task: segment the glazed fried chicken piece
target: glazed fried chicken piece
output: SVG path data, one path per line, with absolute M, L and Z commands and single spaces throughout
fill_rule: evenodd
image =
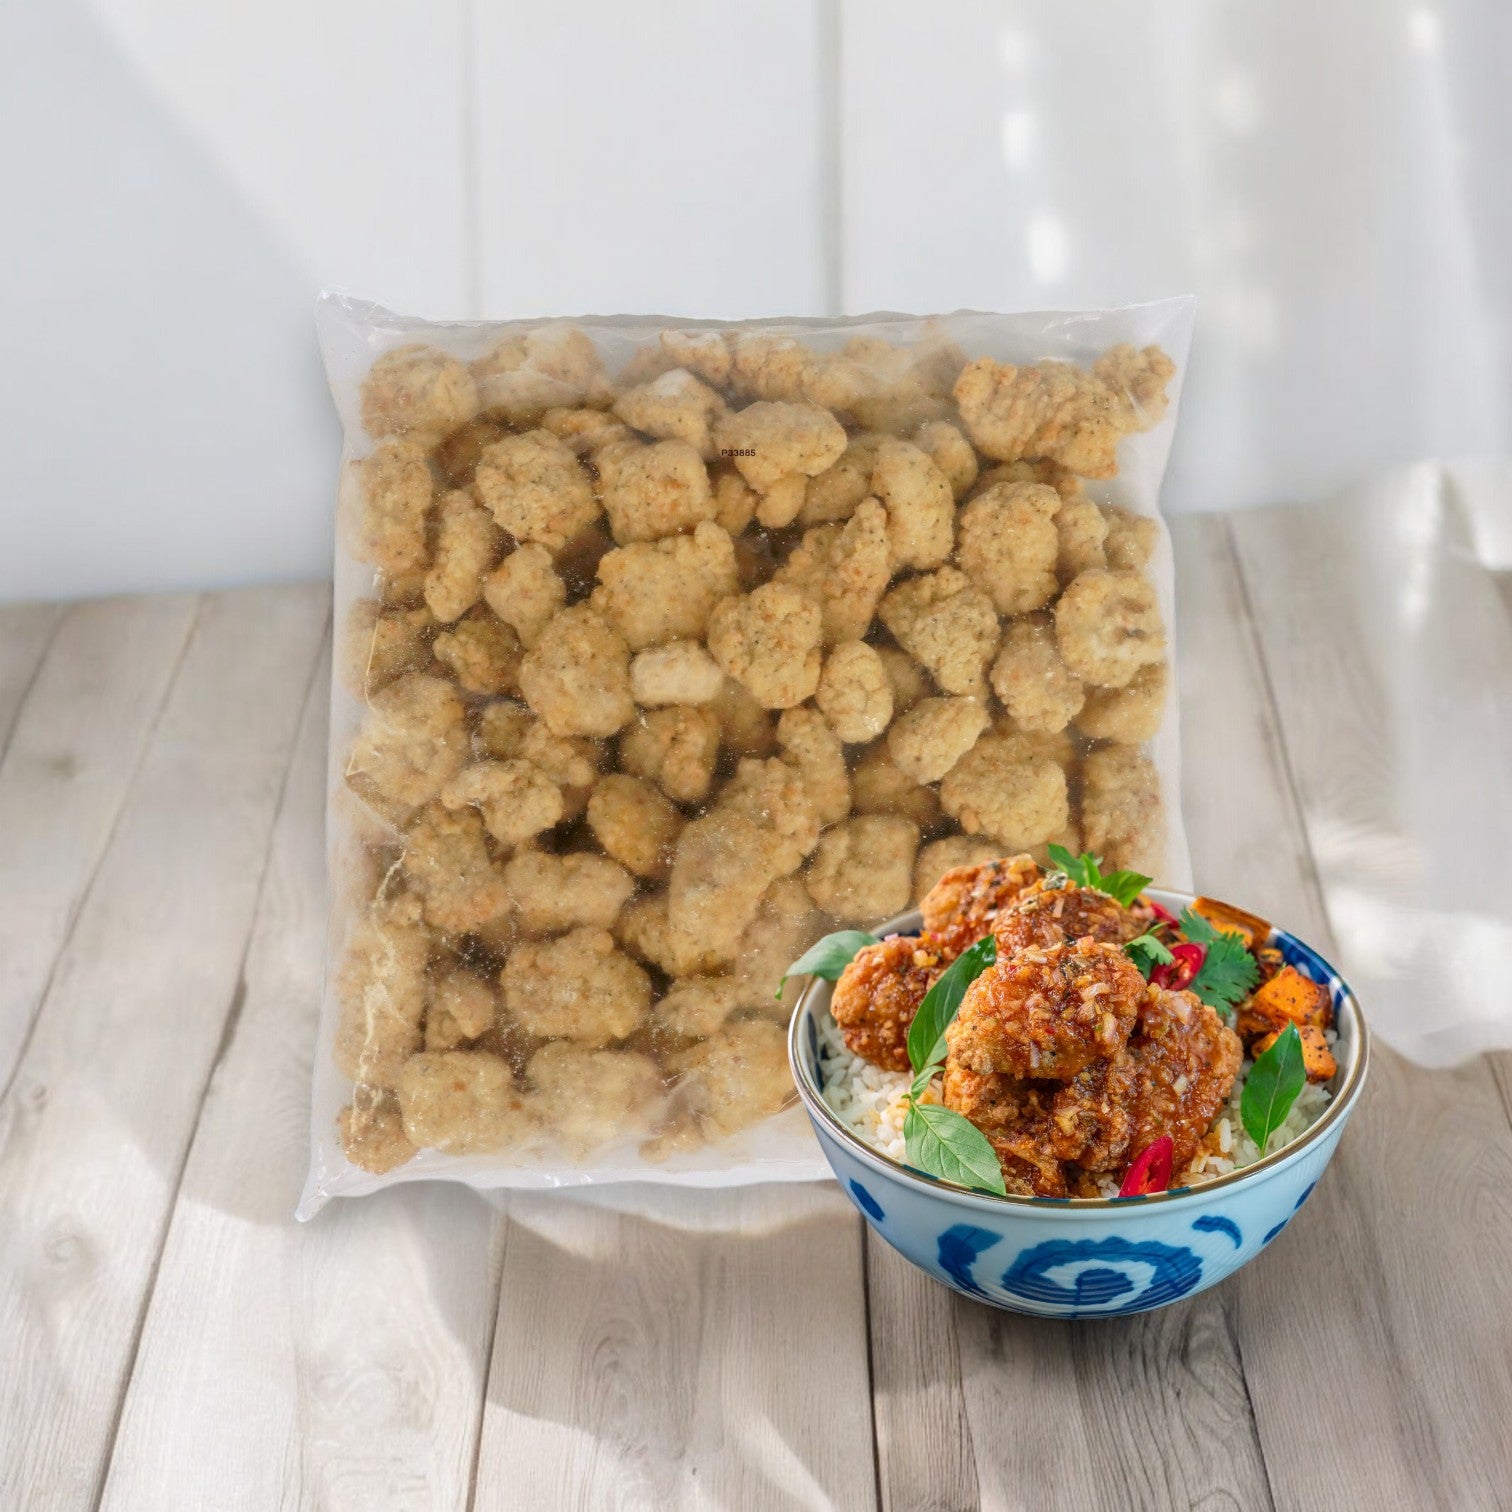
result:
M 842 1031 L 847 1047 L 855 1054 L 889 1071 L 906 1071 L 910 1068 L 906 1044 L 908 1032 L 921 1002 L 947 964 L 928 934 L 921 937 L 893 936 L 859 951 L 838 979 L 831 1001 L 831 1013 Z
M 1028 855 L 953 867 L 943 874 L 921 901 L 924 930 L 938 941 L 947 962 L 952 960 L 978 939 L 994 931 L 999 915 L 1019 898 L 1024 890 L 1040 880 L 1041 870 Z
M 1068 1081 L 1093 1061 L 1115 1054 L 1127 1041 L 1146 991 L 1143 977 L 1119 946 L 1086 939 L 1039 948 L 1028 948 L 988 969 L 971 984 L 947 1033 L 950 1062 L 976 1072 L 1001 1072 L 1037 1080 Z
M 1008 907 L 1000 913 L 993 927 L 1000 956 L 1008 956 L 1026 948 L 1050 946 L 1090 936 L 1093 940 L 1122 944 L 1142 933 L 1143 922 L 1103 892 L 1046 877 L 1032 884 Z
M 1003 1073 L 978 1073 L 958 1063 L 947 1062 L 943 1080 L 944 1105 L 970 1119 L 987 1137 L 999 1159 L 1007 1192 L 1018 1195 L 1063 1196 L 1067 1193 L 1066 1179 L 1056 1147 L 1052 1108 L 1056 1089 Z

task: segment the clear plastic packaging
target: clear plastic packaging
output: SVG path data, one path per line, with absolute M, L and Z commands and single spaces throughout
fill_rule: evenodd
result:
M 448 1178 L 485 1188 L 649 1181 L 711 1186 L 823 1178 L 828 1170 L 794 1100 L 783 1043 L 788 1004 L 776 994 L 785 965 L 832 928 L 870 926 L 909 907 L 950 864 L 1064 843 L 1186 888 L 1191 880 L 1180 820 L 1171 553 L 1157 507 L 1190 337 L 1189 299 L 1100 312 L 717 322 L 625 317 L 438 325 L 332 292 L 319 301 L 318 334 L 343 428 L 328 830 L 332 899 L 329 966 L 314 1069 L 312 1167 L 299 1212 L 405 1179 Z

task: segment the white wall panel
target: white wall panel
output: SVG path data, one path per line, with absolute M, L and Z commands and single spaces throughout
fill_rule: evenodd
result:
M 718 316 L 823 313 L 827 302 L 824 235 L 827 188 L 821 0 L 665 0 L 639 5 L 599 0 L 554 7 L 513 0 L 478 8 L 478 168 L 484 307 L 492 316 L 631 311 Z

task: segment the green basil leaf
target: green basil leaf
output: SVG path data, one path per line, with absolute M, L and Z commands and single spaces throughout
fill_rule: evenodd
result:
M 1284 1121 L 1306 1081 L 1302 1044 L 1296 1026 L 1290 1023 L 1274 1043 L 1256 1060 L 1247 1077 L 1241 1098 L 1241 1117 L 1245 1128 L 1263 1155 L 1269 1138 Z
M 904 1129 L 908 1162 L 917 1168 L 945 1180 L 964 1186 L 1006 1195 L 1000 1164 L 986 1136 L 973 1124 L 961 1115 L 940 1105 L 911 1103 L 905 1118 Z
M 996 961 L 996 940 L 989 934 L 976 942 L 959 956 L 927 992 L 910 1027 L 907 1043 L 910 1065 L 919 1073 L 943 1060 L 945 1055 L 944 1034 L 971 983 Z
M 1145 979 L 1149 980 L 1156 965 L 1171 964 L 1174 960 L 1172 953 L 1154 933 L 1148 932 L 1126 943 L 1123 949 L 1139 968 Z
M 879 943 L 877 937 L 864 931 L 848 930 L 830 934 L 819 940 L 790 965 L 778 985 L 775 995 L 780 999 L 783 988 L 790 977 L 801 975 L 814 975 L 829 981 L 836 981 L 857 953 L 866 946 Z
M 1119 870 L 1101 877 L 1095 886 L 1111 897 L 1123 907 L 1130 907 L 1154 879 L 1132 870 Z
M 922 1096 L 941 1069 L 943 1063 L 937 1061 L 922 1068 L 916 1075 L 908 1094 L 910 1098 L 916 1099 Z
M 1088 852 L 1077 858 L 1064 847 L 1057 844 L 1047 846 L 1047 854 L 1058 870 L 1072 883 L 1079 886 L 1096 885 L 1091 879 L 1098 877 L 1099 858 Z

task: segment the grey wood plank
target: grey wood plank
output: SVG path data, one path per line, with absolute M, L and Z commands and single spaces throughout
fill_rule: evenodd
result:
M 197 601 L 192 595 L 115 600 L 78 604 L 57 621 L 42 661 L 24 681 L 9 649 L 0 658 L 0 727 L 5 726 L 5 687 L 21 696 L 0 766 L 0 984 L 0 1090 L 9 1082 L 62 945 L 105 848 L 193 623 Z M 14 644 L 22 650 L 30 637 L 23 633 Z
M 1501 1259 L 1512 1245 L 1512 1144 L 1504 1105 L 1485 1057 L 1454 1071 L 1428 1072 L 1412 1066 L 1378 1043 L 1367 1093 L 1316 1196 L 1269 1252 L 1239 1276 L 1239 1338 L 1277 1503 L 1288 1506 L 1404 1505 L 1453 1507 L 1503 1505 L 1512 1477 L 1512 1442 L 1505 1431 L 1505 1404 L 1512 1399 L 1512 1278 Z M 1343 906 L 1351 880 L 1326 859 L 1343 815 L 1377 801 L 1382 701 L 1369 675 L 1359 602 L 1340 590 L 1339 567 L 1315 516 L 1262 510 L 1239 518 L 1233 527 L 1247 596 L 1284 733 L 1286 766 L 1311 849 L 1301 855 L 1265 840 L 1292 827 L 1274 792 L 1245 788 L 1222 812 L 1224 830 L 1245 835 L 1249 861 L 1217 883 L 1332 950 L 1327 905 Z M 1236 746 L 1250 726 L 1238 699 L 1209 706 L 1205 721 Z
M 1232 1288 L 1219 1288 L 1154 1314 L 1070 1325 L 998 1312 L 934 1286 L 879 1242 L 868 1251 L 880 1472 L 884 1504 L 891 1508 L 1104 1507 L 1214 1505 L 1269 1506 L 1269 1489 L 1235 1335 Z M 1188 519 L 1175 532 L 1181 600 L 1180 646 L 1184 734 L 1205 721 L 1204 690 L 1229 676 L 1233 650 L 1247 634 L 1240 601 L 1221 571 L 1230 551 L 1221 521 Z M 1199 738 L 1185 751 L 1188 796 L 1229 784 L 1264 780 L 1262 752 L 1209 750 Z M 1223 836 L 1198 822 L 1192 834 L 1193 863 L 1198 878 Z M 1239 670 L 1245 695 L 1263 709 L 1265 696 L 1256 668 Z
M 273 820 L 327 614 L 327 588 L 217 593 L 205 603 L 134 783 L 55 971 L 14 1081 L 0 1108 L 0 1336 L 6 1340 L 6 1369 L 0 1376 L 0 1505 L 42 1508 L 89 1506 L 98 1493 L 105 1452 L 186 1150 L 234 999 Z
M 0 759 L 8 743 L 16 715 L 34 679 L 40 664 L 65 613 L 65 606 L 57 603 L 0 604 Z
M 233 1036 L 213 1075 L 177 1196 L 121 1415 L 101 1506 L 110 1509 L 313 1507 L 461 1507 L 467 1500 L 498 1290 L 504 1223 L 499 1211 L 457 1187 L 412 1185 L 358 1202 L 338 1202 L 303 1229 L 291 1221 L 309 1151 L 308 1062 L 315 1040 L 324 953 L 326 892 L 323 826 L 328 687 L 324 666 L 310 686 L 291 772 L 275 827 L 243 977 L 244 996 Z
M 875 1503 L 859 1221 L 833 1186 L 779 1185 L 720 1191 L 619 1188 L 591 1201 L 570 1193 L 512 1196 L 500 1308 L 486 1402 L 475 1501 L 476 1508 L 872 1508 Z

